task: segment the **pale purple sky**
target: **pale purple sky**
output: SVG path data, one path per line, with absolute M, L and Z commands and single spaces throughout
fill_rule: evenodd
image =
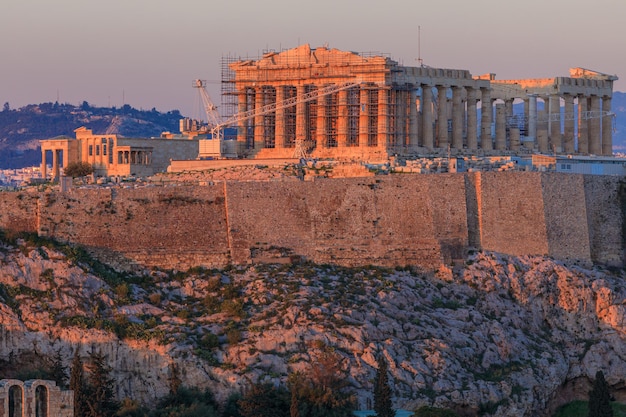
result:
M 615 91 L 626 91 L 626 0 L 411 0 L 0 0 L 0 105 L 8 101 L 13 109 L 28 104 L 59 101 L 78 105 L 84 100 L 95 106 L 120 106 L 125 103 L 137 108 L 165 110 L 179 109 L 184 115 L 199 116 L 197 91 L 191 87 L 195 78 L 220 81 L 220 59 L 226 55 L 257 57 L 265 49 L 281 50 L 308 43 L 313 47 L 322 46 L 360 52 L 382 52 L 404 65 L 418 65 L 418 27 L 421 27 L 421 56 L 426 66 L 465 69 L 476 75 L 492 72 L 499 79 L 568 76 L 570 67 L 583 67 L 619 76 Z M 219 83 L 208 84 L 214 103 L 220 104 Z

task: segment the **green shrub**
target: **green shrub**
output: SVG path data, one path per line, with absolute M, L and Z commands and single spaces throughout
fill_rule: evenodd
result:
M 219 341 L 218 337 L 214 334 L 209 332 L 202 337 L 198 343 L 198 344 L 200 348 L 210 350 L 215 348 L 219 346 Z

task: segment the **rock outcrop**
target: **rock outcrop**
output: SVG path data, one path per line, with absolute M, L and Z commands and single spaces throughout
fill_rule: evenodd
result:
M 407 268 L 388 269 L 373 267 L 347 268 L 316 264 L 259 265 L 226 270 L 193 269 L 185 272 L 138 270 L 136 274 L 118 273 L 75 254 L 77 250 L 56 245 L 38 246 L 18 240 L 17 245 L 5 243 L 0 248 L 0 360 L 34 352 L 51 356 L 59 349 L 68 366 L 76 348 L 85 355 L 94 349 L 105 354 L 112 365 L 118 398 L 130 397 L 147 403 L 168 393 L 170 372 L 177 369 L 184 385 L 212 388 L 219 400 L 257 380 L 285 381 L 288 373 L 304 369 L 324 351 L 331 350 L 339 354 L 362 409 L 370 406 L 377 356 L 383 354 L 389 363 L 395 406 L 410 409 L 426 404 L 457 409 L 470 415 L 480 410 L 498 416 L 539 416 L 584 392 L 585 382 L 601 369 L 619 399 L 626 372 L 626 287 L 615 271 L 581 268 L 538 256 L 508 256 L 486 252 L 471 253 L 463 265 L 443 266 L 433 273 Z

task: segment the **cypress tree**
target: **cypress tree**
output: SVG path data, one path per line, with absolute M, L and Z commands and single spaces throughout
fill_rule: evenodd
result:
M 377 417 L 395 417 L 395 412 L 392 407 L 392 394 L 388 378 L 388 365 L 383 355 L 381 354 L 378 359 L 378 367 L 374 384 L 374 409 Z
M 588 413 L 588 417 L 613 417 L 613 413 L 610 401 L 610 396 L 608 384 L 605 379 L 602 371 L 597 371 L 595 379 L 592 389 L 589 394 Z
M 56 350 L 55 354 L 51 360 L 51 364 L 50 375 L 51 379 L 55 381 L 57 385 L 62 389 L 66 389 L 68 384 L 67 369 L 63 364 L 63 359 L 60 350 Z
M 88 396 L 87 392 L 82 359 L 80 357 L 79 352 L 79 348 L 77 348 L 72 361 L 71 368 L 69 387 L 73 392 L 74 400 L 74 416 L 78 417 L 82 417 L 86 415 L 88 410 L 87 401 Z

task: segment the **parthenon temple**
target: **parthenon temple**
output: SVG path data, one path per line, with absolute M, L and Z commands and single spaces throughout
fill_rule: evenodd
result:
M 542 79 L 496 80 L 494 73 L 474 77 L 468 70 L 402 66 L 384 54 L 346 52 L 326 47 L 312 48 L 306 44 L 286 51 L 265 53 L 260 59 L 231 59 L 227 64 L 225 84 L 230 83 L 236 114 L 247 115 L 236 122 L 239 155 L 244 157 L 273 158 L 300 156 L 370 159 L 387 158 L 392 155 L 408 156 L 444 150 L 456 153 L 527 152 L 612 155 L 612 125 L 611 100 L 615 76 L 580 68 L 570 69 L 569 76 Z

